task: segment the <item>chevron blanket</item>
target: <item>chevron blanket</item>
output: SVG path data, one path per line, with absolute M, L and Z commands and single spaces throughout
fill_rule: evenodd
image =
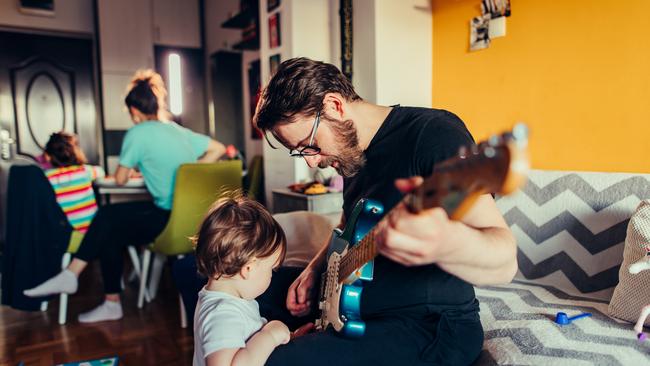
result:
M 650 198 L 650 175 L 620 173 L 568 172 L 533 170 L 530 175 L 528 183 L 517 194 L 497 199 L 497 205 L 517 238 L 519 269 L 517 279 L 553 286 L 570 294 L 609 301 L 618 280 L 618 273 L 622 258 L 627 225 L 630 217 L 642 199 Z
M 623 365 L 650 365 L 650 342 L 638 343 L 631 324 L 618 322 L 607 316 L 607 302 L 573 296 L 549 286 L 537 285 L 515 281 L 509 285 L 477 288 L 476 293 L 481 305 L 480 314 L 485 333 L 484 349 L 475 365 Z M 569 325 L 561 326 L 554 322 L 557 312 L 564 312 L 571 316 L 586 312 L 593 313 L 592 317 L 576 320 Z
M 497 199 L 497 205 L 517 238 L 519 271 L 514 282 L 510 285 L 477 288 L 477 296 L 481 303 L 481 318 L 485 331 L 485 345 L 477 365 L 650 365 L 650 342 L 638 343 L 631 324 L 619 322 L 607 316 L 607 306 L 618 280 L 618 273 L 623 257 L 624 242 L 629 219 L 640 201 L 650 197 L 650 175 L 617 173 L 566 172 L 533 170 L 526 185 L 519 193 Z M 568 326 L 560 326 L 554 323 L 555 314 L 560 311 L 572 316 L 584 312 L 593 312 L 593 317 L 578 320 Z

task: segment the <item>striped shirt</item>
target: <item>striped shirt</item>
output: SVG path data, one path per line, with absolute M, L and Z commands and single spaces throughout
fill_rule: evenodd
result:
M 93 179 L 104 176 L 104 172 L 102 168 L 96 166 L 84 165 L 73 165 L 75 166 L 62 167 L 45 170 L 45 174 L 53 187 L 57 201 L 66 215 L 69 222 L 75 230 L 85 233 L 87 230 L 97 210 L 97 205 L 92 186 Z

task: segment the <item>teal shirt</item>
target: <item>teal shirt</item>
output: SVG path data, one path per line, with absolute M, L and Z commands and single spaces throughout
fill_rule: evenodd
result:
M 125 135 L 119 160 L 119 164 L 128 168 L 138 168 L 142 174 L 147 188 L 154 199 L 154 203 L 160 208 L 171 211 L 176 172 L 180 165 L 194 162 L 206 152 L 210 140 L 208 136 L 196 133 L 173 122 L 145 121 L 130 128 Z

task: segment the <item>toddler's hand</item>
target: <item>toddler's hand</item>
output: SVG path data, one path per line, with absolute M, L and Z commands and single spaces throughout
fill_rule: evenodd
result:
M 273 338 L 276 342 L 277 345 L 286 344 L 290 339 L 290 332 L 287 326 L 283 323 L 277 320 L 273 320 L 266 324 L 261 330 L 268 332 Z

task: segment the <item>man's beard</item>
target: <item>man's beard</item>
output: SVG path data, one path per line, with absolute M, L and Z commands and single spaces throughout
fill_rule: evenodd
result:
M 365 156 L 359 145 L 358 136 L 357 131 L 352 120 L 347 120 L 343 121 L 333 120 L 321 115 L 321 118 L 329 122 L 329 126 L 336 136 L 338 140 L 337 147 L 338 155 L 324 157 L 319 164 L 319 168 L 325 168 L 330 166 L 335 160 L 338 166 L 334 168 L 338 173 L 344 177 L 351 177 L 357 174 L 365 164 L 366 161 Z

